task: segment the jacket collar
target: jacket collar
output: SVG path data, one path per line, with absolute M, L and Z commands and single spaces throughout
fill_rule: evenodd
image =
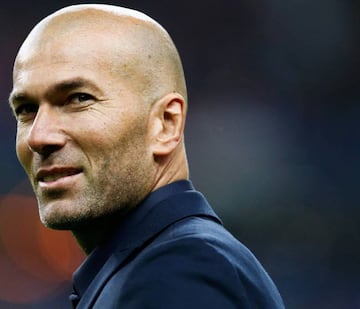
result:
M 82 299 L 90 304 L 91 300 L 102 287 L 105 282 L 133 251 L 140 247 L 148 240 L 154 237 L 167 227 L 177 221 L 190 216 L 208 216 L 221 223 L 221 221 L 213 211 L 202 194 L 196 191 L 190 181 L 182 180 L 163 187 L 153 192 L 125 218 L 111 238 L 105 243 L 94 250 L 86 259 L 74 274 L 73 278 L 75 288 Z

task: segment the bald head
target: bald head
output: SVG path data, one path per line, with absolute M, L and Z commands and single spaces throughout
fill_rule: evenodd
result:
M 113 73 L 118 75 L 134 87 L 136 91 L 149 101 L 156 100 L 168 93 L 175 92 L 180 94 L 186 99 L 186 86 L 181 61 L 176 48 L 169 35 L 163 27 L 150 17 L 138 11 L 120 7 L 108 5 L 92 4 L 87 5 L 83 4 L 66 7 L 50 15 L 37 24 L 28 36 L 21 47 L 15 62 L 14 79 L 18 78 L 16 74 L 18 69 L 26 65 L 30 58 L 34 64 L 34 58 L 43 63 L 44 58 L 49 58 L 53 61 L 62 61 L 62 54 L 68 51 L 75 52 L 86 57 L 90 55 L 99 61 Z

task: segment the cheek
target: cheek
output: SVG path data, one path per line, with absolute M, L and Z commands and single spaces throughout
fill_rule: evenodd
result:
M 25 169 L 27 169 L 26 168 L 31 160 L 31 155 L 32 153 L 29 148 L 25 138 L 25 134 L 21 131 L 18 131 L 16 138 L 16 152 L 18 159 Z

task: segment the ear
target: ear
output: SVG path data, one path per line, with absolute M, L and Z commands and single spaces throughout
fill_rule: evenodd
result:
M 171 154 L 182 140 L 184 131 L 186 111 L 186 105 L 185 100 L 179 93 L 169 93 L 154 103 L 151 113 L 150 126 L 150 132 L 152 132 L 152 151 L 154 156 L 163 156 Z

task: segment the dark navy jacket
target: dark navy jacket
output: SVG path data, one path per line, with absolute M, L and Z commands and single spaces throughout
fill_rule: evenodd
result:
M 200 308 L 213 309 L 248 308 L 284 308 L 282 300 L 276 287 L 266 272 L 251 252 L 226 230 L 201 193 L 196 192 L 189 181 L 178 181 L 151 193 L 148 198 L 129 214 L 109 241 L 92 252 L 74 275 L 74 288 L 78 295 L 69 296 L 78 308 L 98 308 L 102 309 L 113 308 L 138 309 L 183 309 Z

